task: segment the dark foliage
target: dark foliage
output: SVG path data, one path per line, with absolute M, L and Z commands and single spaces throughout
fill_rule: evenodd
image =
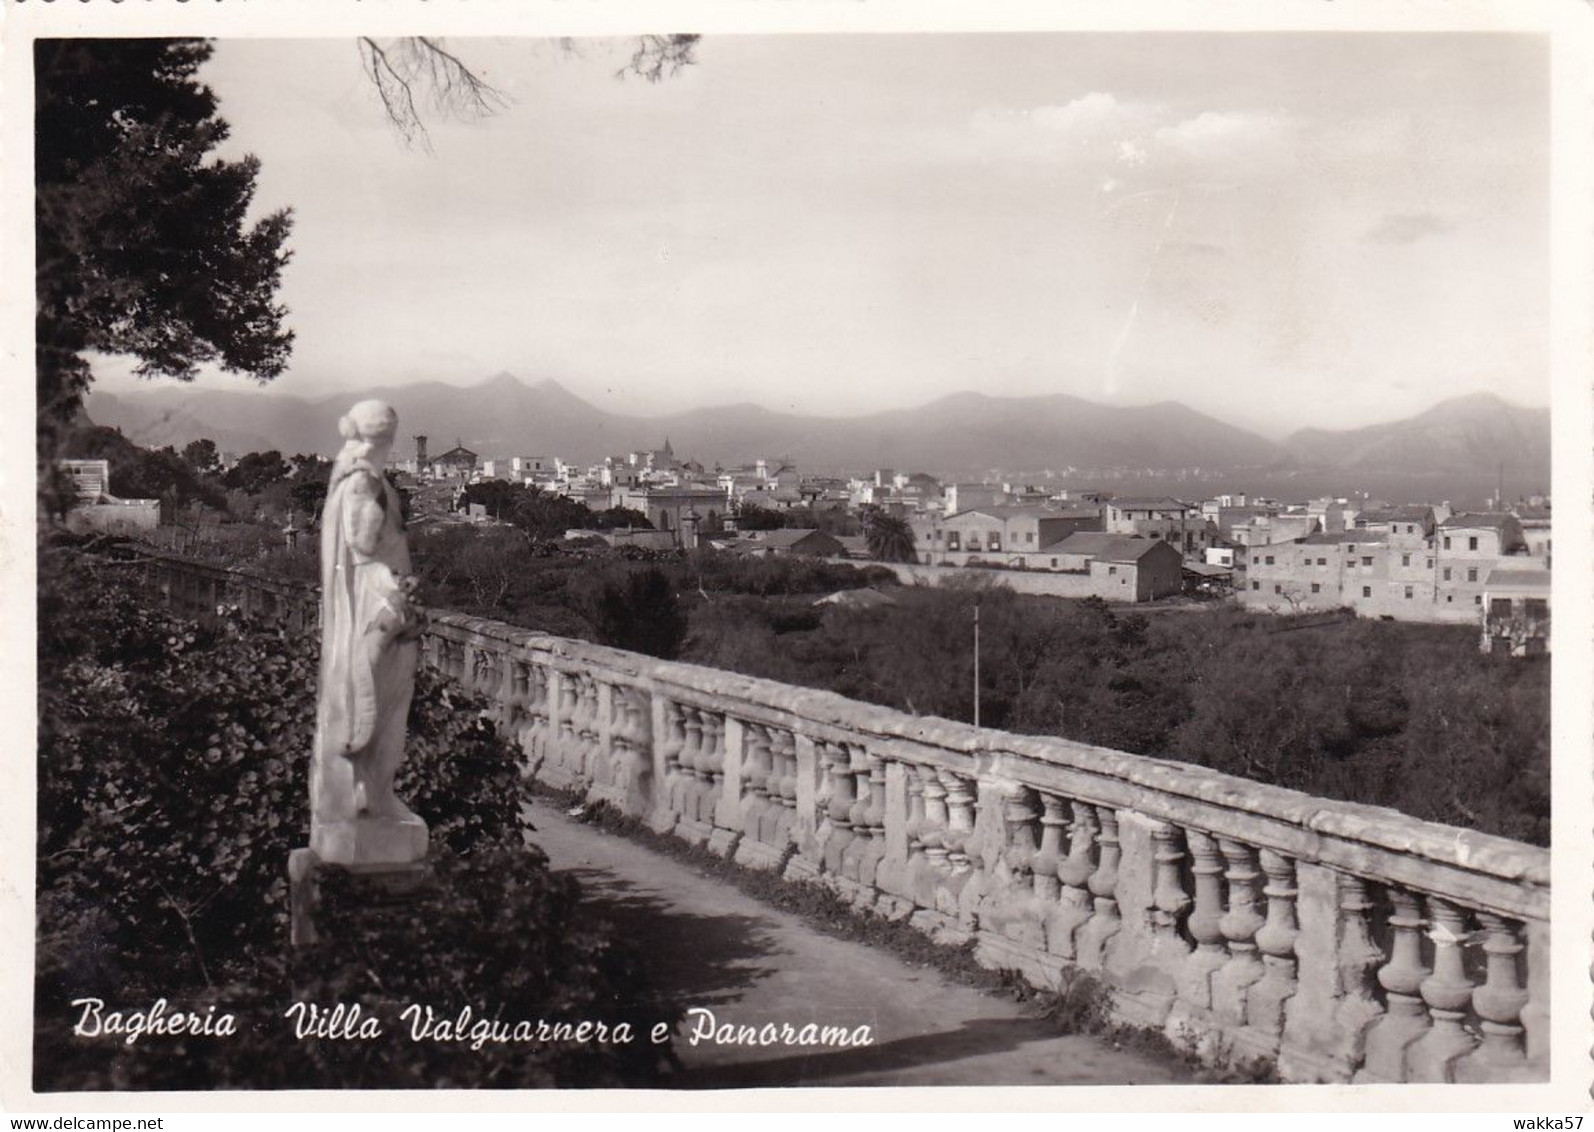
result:
M 283 371 L 293 336 L 282 326 L 286 310 L 275 301 L 291 221 L 286 210 L 271 213 L 251 224 L 246 222 L 259 166 L 253 156 L 227 162 L 212 155 L 229 133 L 212 92 L 196 78 L 212 47 L 202 40 L 78 38 L 35 42 L 36 110 L 37 372 L 40 455 L 52 455 L 60 428 L 74 418 L 91 377 L 84 355 L 89 349 L 131 355 L 141 374 L 191 379 L 205 362 L 265 381 Z
M 611 569 L 601 574 L 584 572 L 578 576 L 581 584 L 578 591 L 599 643 L 663 658 L 675 657 L 686 632 L 686 620 L 668 575 L 656 566 L 641 566 L 624 571 L 618 578 Z
M 477 1053 L 448 1044 L 412 1043 L 397 1022 L 402 1003 L 421 1002 L 447 1014 L 466 1004 L 514 1019 L 654 1019 L 669 1013 L 648 1001 L 633 962 L 599 928 L 578 921 L 575 888 L 524 846 L 519 769 L 480 703 L 421 673 L 410 718 L 410 747 L 398 790 L 430 825 L 440 878 L 413 913 L 377 925 L 332 902 L 322 919 L 338 928 L 322 946 L 286 958 L 286 855 L 307 840 L 307 769 L 313 731 L 316 636 L 244 622 L 235 613 L 201 624 L 152 607 L 124 582 L 125 565 L 47 549 L 41 564 L 38 801 L 37 1086 L 43 1089 L 595 1084 L 646 1079 L 661 1049 L 645 1041 L 617 1047 L 508 1045 Z M 73 999 L 93 996 L 132 1010 L 164 997 L 185 1011 L 213 1003 L 237 1016 L 245 1032 L 230 1039 L 152 1037 L 135 1044 L 72 1037 Z M 296 1042 L 282 1012 L 295 1001 L 360 1002 L 385 1015 L 395 1040 L 377 1043 Z
M 221 478 L 226 487 L 243 491 L 250 494 L 255 494 L 287 479 L 292 469 L 278 451 L 254 452 L 243 455 Z
M 1549 834 L 1549 662 L 1512 660 L 1480 654 L 1471 628 L 1356 621 L 1281 634 L 1278 619 L 1223 609 L 1150 618 L 1099 603 L 1022 597 L 1002 589 L 974 592 L 904 588 L 892 591 L 896 605 L 867 610 L 828 611 L 815 622 L 807 603 L 745 598 L 716 601 L 696 608 L 681 659 L 838 693 L 916 713 L 970 721 L 973 707 L 973 607 L 981 603 L 981 722 L 1014 732 L 1061 736 L 1106 747 L 1183 761 L 1309 793 L 1396 808 L 1415 816 L 1547 845 Z
M 215 509 L 225 507 L 225 495 L 217 484 L 202 477 L 189 460 L 171 448 L 145 449 L 128 440 L 119 429 L 97 426 L 83 426 L 70 429 L 63 434 L 58 454 L 61 458 L 106 459 L 110 468 L 109 490 L 112 495 L 134 499 L 158 499 L 181 508 L 195 501 Z

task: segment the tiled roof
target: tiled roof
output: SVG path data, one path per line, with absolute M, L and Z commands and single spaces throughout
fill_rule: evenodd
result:
M 1439 525 L 1444 529 L 1504 529 L 1508 523 L 1516 522 L 1515 517 L 1504 513 L 1460 513 L 1451 516 Z
M 1160 546 L 1168 547 L 1173 553 L 1178 554 L 1169 544 L 1159 540 L 1120 536 L 1117 540 L 1096 556 L 1100 559 L 1112 562 L 1136 562 Z
M 1165 509 L 1182 509 L 1186 510 L 1195 509 L 1192 505 L 1170 497 L 1144 498 L 1134 498 L 1111 499 L 1108 505 L 1124 510 Z
M 1488 574 L 1485 585 L 1501 587 L 1524 587 L 1549 589 L 1551 582 L 1551 573 L 1548 569 L 1508 567 L 1497 567 Z
M 1060 541 L 1042 549 L 1041 553 L 1094 555 L 1099 553 L 1116 540 L 1123 538 L 1124 536 L 1102 532 L 1075 532 Z

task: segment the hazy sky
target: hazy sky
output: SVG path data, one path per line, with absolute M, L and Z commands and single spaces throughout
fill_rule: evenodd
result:
M 1274 435 L 1305 425 L 1350 426 L 1407 415 L 1448 396 L 1490 388 L 1521 404 L 1548 404 L 1548 54 L 1541 39 L 1497 34 L 1045 34 L 1023 35 L 730 36 L 703 40 L 695 67 L 657 85 L 615 78 L 622 46 L 587 43 L 571 58 L 541 40 L 449 40 L 449 46 L 503 89 L 513 104 L 481 123 L 430 120 L 432 151 L 406 147 L 384 117 L 351 41 L 222 41 L 206 74 L 235 130 L 228 150 L 261 157 L 260 206 L 292 205 L 296 218 L 282 295 L 298 338 L 292 369 L 275 387 L 303 395 L 420 378 L 468 384 L 505 368 L 527 379 L 554 377 L 597 404 L 642 413 L 746 399 L 777 409 L 842 414 L 913 404 L 965 388 L 1012 395 L 1063 392 L 1126 404 L 1172 399 Z

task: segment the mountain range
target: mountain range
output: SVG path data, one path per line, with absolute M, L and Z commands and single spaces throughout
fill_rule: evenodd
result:
M 788 459 L 804 470 L 864 470 L 882 466 L 960 475 L 996 468 L 1031 471 L 1049 468 L 1172 468 L 1366 471 L 1483 475 L 1507 461 L 1515 472 L 1549 477 L 1550 410 L 1516 407 L 1489 393 L 1455 398 L 1404 420 L 1349 430 L 1305 429 L 1278 444 L 1172 401 L 1133 407 L 1111 406 L 1064 394 L 1006 398 L 973 392 L 952 394 L 917 407 L 843 418 L 778 413 L 747 402 L 655 416 L 617 414 L 592 405 L 550 379 L 529 384 L 505 372 L 478 384 L 464 387 L 435 382 L 347 391 L 317 399 L 249 390 L 202 390 L 163 384 L 125 393 L 92 392 L 86 413 L 97 424 L 119 427 L 135 443 L 155 447 L 209 437 L 224 451 L 334 452 L 339 443 L 335 422 L 351 403 L 372 396 L 392 403 L 400 415 L 399 455 L 413 454 L 413 434 L 426 434 L 433 455 L 460 443 L 486 458 L 548 454 L 581 463 L 662 444 L 667 436 L 678 457 L 733 464 L 759 457 Z

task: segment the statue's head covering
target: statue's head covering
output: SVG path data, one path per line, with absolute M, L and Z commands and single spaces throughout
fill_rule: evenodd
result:
M 397 413 L 383 401 L 371 399 L 357 403 L 339 421 L 339 433 L 347 440 L 362 440 L 374 443 L 390 443 L 396 433 Z
M 379 400 L 365 400 L 354 405 L 338 422 L 339 431 L 345 442 L 335 461 L 331 479 L 334 484 L 360 463 L 368 461 L 378 449 L 385 449 L 391 445 L 396 433 L 397 415 L 389 405 Z

